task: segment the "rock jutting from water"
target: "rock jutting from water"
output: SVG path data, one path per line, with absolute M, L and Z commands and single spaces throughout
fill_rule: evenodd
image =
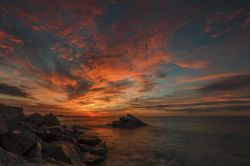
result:
M 22 166 L 66 166 L 75 165 L 79 166 L 94 165 L 98 164 L 106 159 L 107 150 L 105 142 L 97 136 L 90 132 L 86 129 L 78 126 L 73 126 L 69 127 L 61 124 L 55 115 L 51 114 L 43 115 L 37 113 L 30 115 L 24 115 L 22 108 L 17 107 L 7 106 L 0 104 L 0 165 L 17 166 L 15 165 Z
M 109 126 L 116 128 L 135 128 L 139 127 L 148 126 L 148 124 L 139 119 L 134 116 L 130 114 L 125 115 L 127 116 L 122 116 L 118 119 L 120 120 L 117 120 L 113 121 L 111 125 Z

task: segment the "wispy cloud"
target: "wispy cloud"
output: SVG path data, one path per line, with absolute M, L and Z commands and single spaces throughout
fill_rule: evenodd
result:
M 0 94 L 2 94 L 16 97 L 20 97 L 29 98 L 31 97 L 29 93 L 25 92 L 24 88 L 17 87 L 12 85 L 9 85 L 4 83 L 0 83 Z

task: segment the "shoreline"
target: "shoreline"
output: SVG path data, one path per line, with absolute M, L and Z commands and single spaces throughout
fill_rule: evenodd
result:
M 55 166 L 60 165 L 76 165 L 83 166 L 96 165 L 106 160 L 107 154 L 107 149 L 106 144 L 103 140 L 88 129 L 74 125 L 70 127 L 65 125 L 62 125 L 55 115 L 51 113 L 49 114 L 43 115 L 36 113 L 29 115 L 25 115 L 21 107 L 6 106 L 1 104 L 0 107 L 0 165 L 38 166 L 47 165 Z

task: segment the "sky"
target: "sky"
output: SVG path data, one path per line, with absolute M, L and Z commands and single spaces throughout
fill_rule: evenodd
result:
M 0 0 L 0 103 L 24 107 L 27 113 L 38 112 L 43 113 L 52 112 L 58 114 L 73 115 L 106 116 L 128 113 L 155 116 L 195 115 L 228 116 L 250 116 L 250 0 L 244 0 L 94 0 Z

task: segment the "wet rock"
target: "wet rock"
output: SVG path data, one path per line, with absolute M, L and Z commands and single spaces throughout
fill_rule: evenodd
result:
M 50 134 L 53 135 L 58 138 L 62 138 L 64 133 L 64 129 L 60 126 L 51 126 L 53 127 L 49 127 L 47 128 Z
M 21 155 L 25 153 L 29 150 L 35 145 L 37 144 L 39 140 L 37 136 L 33 133 L 27 129 L 15 129 L 17 130 L 13 130 L 0 136 L 1 144 L 2 142 L 2 147 L 6 150 L 13 153 Z
M 101 143 L 97 145 L 95 149 L 94 149 L 92 153 L 100 155 L 102 155 L 106 156 L 107 154 L 107 147 L 105 142 L 101 142 Z
M 78 142 L 78 143 L 83 144 L 92 145 L 96 145 L 102 142 L 102 140 L 100 138 L 96 137 L 83 137 L 79 139 Z
M 103 142 L 95 146 L 91 145 L 83 144 L 77 144 L 77 146 L 81 152 L 88 152 L 92 154 L 106 156 L 107 152 L 106 144 Z
M 84 127 L 76 125 L 74 125 L 70 128 L 73 129 L 77 129 L 82 131 L 87 130 L 91 130 L 87 127 Z
M 85 153 L 84 156 L 84 163 L 86 163 L 88 165 L 95 165 L 100 163 L 104 161 L 105 159 L 105 157 L 101 155 L 98 155 L 89 153 Z
M 42 156 L 45 158 L 53 158 L 56 160 L 70 164 L 75 164 L 73 165 L 81 164 L 81 158 L 80 154 L 75 147 L 71 144 L 67 142 L 62 141 L 58 141 L 56 142 L 51 143 L 47 144 L 44 144 L 42 149 Z
M 95 148 L 90 152 L 93 154 L 102 155 L 100 156 L 105 156 L 106 154 L 106 149 L 104 148 Z
M 138 119 L 134 116 L 130 114 L 125 115 L 127 116 L 121 116 L 118 121 L 113 121 L 111 125 L 111 127 L 118 128 L 136 128 L 138 127 L 147 126 L 148 124 L 139 119 Z

